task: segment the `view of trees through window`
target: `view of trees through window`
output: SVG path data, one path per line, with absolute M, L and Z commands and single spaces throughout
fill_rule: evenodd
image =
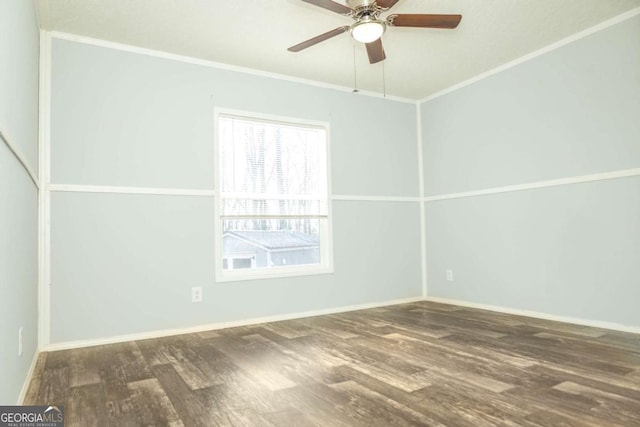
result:
M 227 116 L 220 116 L 218 121 L 219 143 L 220 210 L 222 225 L 224 258 L 229 259 L 255 257 L 251 263 L 242 263 L 243 268 L 259 268 L 290 265 L 315 264 L 320 262 L 320 228 L 327 217 L 327 149 L 326 132 L 325 128 Z

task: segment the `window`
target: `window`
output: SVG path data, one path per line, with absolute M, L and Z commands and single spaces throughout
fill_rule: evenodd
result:
M 326 125 L 289 120 L 280 120 L 240 113 L 216 112 L 217 195 L 216 199 L 217 257 L 216 262 L 217 280 L 221 281 L 327 273 L 331 272 L 331 257 L 328 158 L 328 131 Z

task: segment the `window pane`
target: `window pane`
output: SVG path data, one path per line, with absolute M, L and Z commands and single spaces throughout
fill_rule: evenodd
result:
M 320 271 L 331 265 L 329 236 L 328 145 L 326 126 L 242 116 L 218 114 L 217 127 L 218 182 L 217 217 L 223 233 L 217 234 L 217 247 L 221 247 L 222 270 L 262 270 L 245 275 L 250 278 L 293 274 L 305 269 L 286 269 L 291 266 L 309 266 L 309 271 Z M 229 281 L 246 276 L 240 272 L 228 275 Z
M 221 193 L 243 193 L 249 195 L 267 195 L 276 199 L 280 196 L 313 196 L 317 199 L 326 198 L 327 185 L 326 133 L 323 128 L 298 126 L 232 117 L 219 117 L 221 177 Z
M 240 268 L 269 268 L 287 266 L 320 264 L 320 239 L 319 235 L 320 221 L 327 221 L 323 219 L 293 218 L 263 220 L 253 219 L 245 219 L 223 220 L 223 257 L 233 259 L 233 269 Z M 243 263 L 236 267 L 236 261 Z

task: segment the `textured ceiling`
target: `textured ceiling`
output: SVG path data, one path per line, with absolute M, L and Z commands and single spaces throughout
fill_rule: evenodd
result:
M 297 0 L 37 0 L 41 28 L 81 35 L 261 70 L 350 87 L 354 86 L 354 46 L 358 88 L 382 93 L 386 82 L 386 94 L 413 99 L 420 99 L 555 42 L 639 6 L 639 0 L 402 0 L 392 9 L 393 13 L 458 13 L 463 15 L 461 24 L 454 30 L 391 28 L 382 37 L 388 59 L 381 64 L 369 65 L 365 50 L 346 33 L 298 53 L 287 52 L 286 48 L 331 29 L 352 23 L 351 19 Z

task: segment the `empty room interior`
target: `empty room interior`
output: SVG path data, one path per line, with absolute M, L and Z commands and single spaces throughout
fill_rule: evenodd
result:
M 489 1 L 459 0 L 0 0 L 0 406 L 52 408 L 71 426 L 640 426 L 640 0 Z

